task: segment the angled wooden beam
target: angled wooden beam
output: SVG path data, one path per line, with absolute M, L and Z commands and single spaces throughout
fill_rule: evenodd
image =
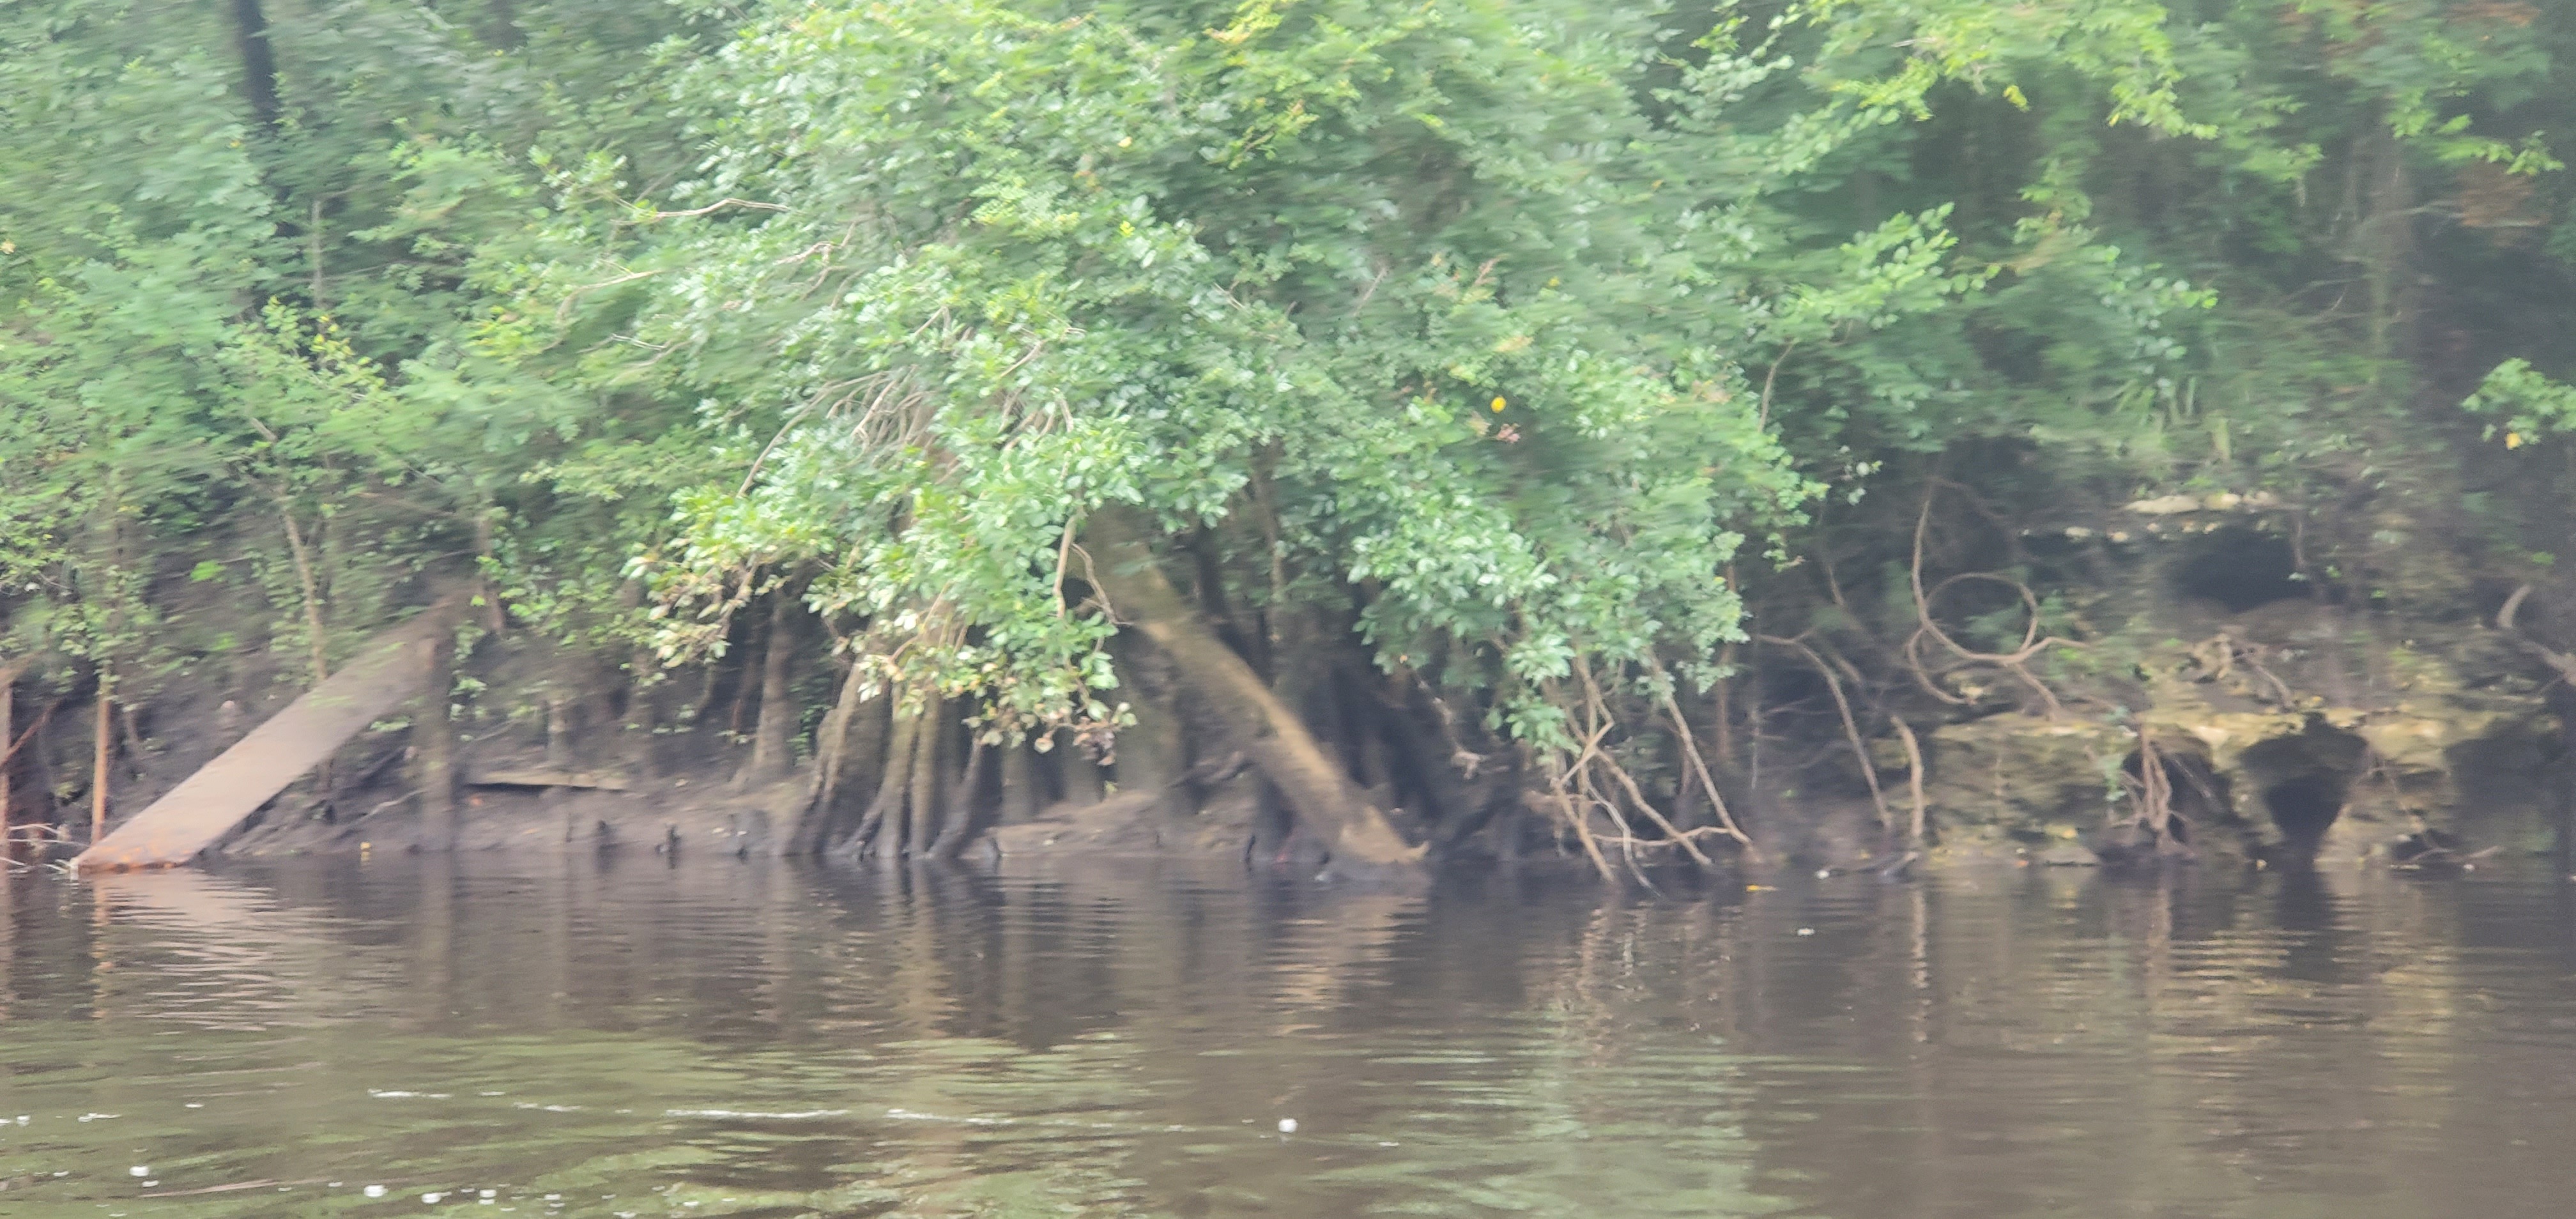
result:
M 381 633 L 336 674 L 298 698 L 150 806 L 113 829 L 72 861 L 76 871 L 91 872 L 175 866 L 189 862 L 360 732 L 419 693 L 432 679 L 439 637 L 454 630 L 467 598 L 451 595 L 404 624 Z

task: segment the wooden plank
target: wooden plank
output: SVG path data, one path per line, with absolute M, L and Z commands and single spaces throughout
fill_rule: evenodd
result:
M 596 789 L 622 792 L 633 789 L 631 781 L 624 775 L 608 772 L 579 771 L 538 766 L 522 767 L 501 767 L 471 769 L 465 781 L 466 785 L 482 787 L 555 787 Z
M 448 598 L 411 621 L 378 635 L 342 670 L 297 699 L 142 812 L 120 824 L 73 861 L 74 869 L 84 872 L 171 866 L 187 863 L 360 732 L 419 693 L 431 676 L 438 637 L 453 629 L 463 598 Z

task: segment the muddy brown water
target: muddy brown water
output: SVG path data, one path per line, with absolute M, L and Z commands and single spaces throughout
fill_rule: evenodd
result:
M 1453 878 L 1423 895 L 1368 893 L 1149 862 L 1008 873 L 838 874 L 780 864 L 633 855 L 560 861 L 394 858 L 70 881 L 20 874 L 7 881 L 0 960 L 0 1215 L 43 1216 L 560 1215 L 1368 1216 L 2303 1217 L 2561 1216 L 2576 1210 L 2576 899 L 2553 876 L 2485 873 L 2433 882 L 2352 870 L 2307 877 L 2206 869 L 2158 882 L 2054 871 L 1961 871 L 1901 885 L 1866 878 L 1669 885 L 1662 900 L 1547 876 Z

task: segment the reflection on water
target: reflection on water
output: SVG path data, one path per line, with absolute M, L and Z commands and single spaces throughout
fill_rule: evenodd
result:
M 0 1212 L 10 1216 L 529 1215 L 1667 1216 L 2240 1216 L 2252 1219 L 2565 1215 L 2576 1165 L 2576 907 L 2549 879 L 2188 874 L 2159 884 L 2053 872 L 1955 873 L 1910 886 L 1857 878 L 1629 899 L 1554 878 L 1465 877 L 1421 896 L 1342 892 L 1144 863 L 1001 877 L 955 872 L 850 875 L 750 862 L 400 860 L 113 878 L 90 886 L 15 875 L 0 896 Z

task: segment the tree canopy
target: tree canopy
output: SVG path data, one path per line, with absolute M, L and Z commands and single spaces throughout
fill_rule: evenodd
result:
M 1299 684 L 1344 664 L 1448 757 L 1499 758 L 1532 789 L 1647 812 L 1723 775 L 1744 646 L 1825 623 L 1932 626 L 1924 569 L 1936 516 L 2047 517 L 2176 489 L 2324 504 L 2389 485 L 2497 541 L 2486 553 L 2427 556 L 2379 527 L 2337 537 L 2337 580 L 2403 599 L 2426 562 L 2528 570 L 2548 466 L 2510 504 L 2460 496 L 2462 453 L 2541 463 L 2576 416 L 2570 350 L 2567 13 L 2508 0 L 1799 0 L 1795 2 L 900 0 L 768 4 L 255 0 L 214 7 L 29 0 L 0 11 L 0 655 L 169 674 L 215 646 L 188 626 L 193 585 L 255 592 L 275 609 L 267 646 L 318 678 L 339 640 L 444 577 L 475 576 L 527 627 L 633 667 L 721 663 L 755 602 L 810 615 L 862 694 L 963 718 L 978 748 L 1079 738 L 1101 749 L 1138 721 L 1108 553 L 1140 543 L 1208 627 L 1306 720 L 1331 719 Z M 2083 631 L 2060 573 L 2023 564 L 1994 619 L 1956 625 L 1962 655 Z M 792 725 L 815 753 L 830 747 L 822 700 Z

